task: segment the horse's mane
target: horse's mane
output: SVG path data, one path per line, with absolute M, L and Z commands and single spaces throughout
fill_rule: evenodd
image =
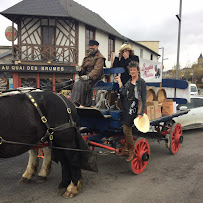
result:
M 43 90 L 38 89 L 31 87 L 21 87 L 13 90 L 9 90 L 1 92 L 0 93 L 0 97 L 7 97 L 15 95 L 24 93 L 29 92 L 42 92 Z

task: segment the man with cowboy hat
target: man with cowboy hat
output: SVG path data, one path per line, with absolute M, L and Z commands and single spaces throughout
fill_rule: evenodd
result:
M 119 51 L 119 55 L 117 58 L 116 56 L 113 63 L 113 67 L 123 67 L 125 70 L 125 72 L 121 74 L 121 80 L 123 84 L 124 86 L 126 82 L 131 78 L 129 74 L 128 68 L 127 68 L 129 64 L 131 61 L 135 61 L 139 63 L 139 57 L 135 55 L 134 56 L 134 52 L 132 48 L 131 44 L 126 44 L 126 43 L 122 45 Z
M 79 74 L 80 76 L 79 80 L 75 82 L 72 91 L 71 97 L 71 101 L 81 105 L 81 106 L 85 106 L 87 107 L 91 106 L 92 102 L 92 89 L 96 82 L 101 79 L 101 77 L 103 73 L 103 68 L 105 65 L 105 58 L 100 52 L 98 49 L 99 47 L 99 42 L 95 40 L 90 40 L 89 43 L 89 51 L 88 55 L 84 58 L 81 66 L 81 70 Z

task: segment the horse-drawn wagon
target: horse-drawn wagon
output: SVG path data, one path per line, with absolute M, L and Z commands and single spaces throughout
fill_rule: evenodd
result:
M 124 144 L 123 125 L 123 113 L 120 100 L 118 83 L 101 81 L 96 84 L 95 90 L 100 90 L 97 95 L 95 107 L 78 107 L 76 112 L 75 106 L 71 102 L 61 95 L 46 91 L 41 91 L 30 89 L 19 89 L 12 91 L 6 91 L 0 95 L 1 118 L 0 149 L 0 158 L 7 158 L 19 155 L 30 150 L 29 162 L 26 170 L 21 179 L 23 183 L 29 182 L 36 172 L 38 164 L 37 149 L 31 148 L 48 139 L 52 145 L 47 151 L 40 171 L 38 175 L 42 180 L 48 176 L 51 164 L 51 149 L 55 152 L 56 160 L 61 162 L 62 170 L 62 180 L 59 186 L 59 191 L 66 197 L 74 197 L 80 190 L 81 172 L 81 168 L 86 170 L 97 171 L 96 162 L 92 153 L 87 145 L 87 142 L 92 150 L 96 147 L 100 147 L 115 152 L 119 152 Z M 141 133 L 134 127 L 134 144 L 135 156 L 129 163 L 131 171 L 135 174 L 139 174 L 144 171 L 148 163 L 150 156 L 150 146 L 148 140 L 150 137 L 159 141 L 165 141 L 166 146 L 171 154 L 176 154 L 179 150 L 183 140 L 181 124 L 173 122 L 173 118 L 187 113 L 189 111 L 179 111 L 173 114 L 157 118 L 150 121 L 151 130 L 146 133 Z M 123 72 L 122 67 L 105 70 L 110 77 Z M 82 138 L 78 130 L 78 115 L 80 123 Z
M 97 96 L 96 101 L 96 107 L 78 107 L 77 110 L 80 120 L 80 126 L 83 127 L 82 131 L 83 138 L 88 142 L 89 146 L 93 149 L 97 147 L 103 148 L 117 153 L 122 149 L 122 145 L 124 145 L 124 137 L 122 128 L 123 126 L 123 113 L 122 109 L 119 104 L 120 102 L 120 98 L 117 90 L 119 89 L 117 83 L 109 83 L 99 82 L 94 89 L 100 90 Z M 145 169 L 148 163 L 150 155 L 150 146 L 148 140 L 152 138 L 160 141 L 164 141 L 166 146 L 171 154 L 175 154 L 178 152 L 183 141 L 182 128 L 180 124 L 173 121 L 173 118 L 188 113 L 187 109 L 186 111 L 179 111 L 170 115 L 163 116 L 156 119 L 150 120 L 150 130 L 146 133 L 141 133 L 134 126 L 134 144 L 135 154 L 134 158 L 130 163 L 130 169 L 134 174 L 138 174 L 142 173 Z M 108 70 L 108 74 L 117 74 L 121 69 L 112 69 Z M 114 102 L 111 101 L 113 91 Z

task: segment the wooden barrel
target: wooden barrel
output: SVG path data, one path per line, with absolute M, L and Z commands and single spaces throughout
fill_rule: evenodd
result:
M 163 89 L 159 89 L 157 93 L 157 101 L 158 99 L 159 103 L 163 103 L 163 100 L 166 99 L 167 99 L 166 91 Z
M 147 102 L 156 101 L 157 101 L 157 98 L 154 90 L 150 88 L 150 89 L 147 90 Z

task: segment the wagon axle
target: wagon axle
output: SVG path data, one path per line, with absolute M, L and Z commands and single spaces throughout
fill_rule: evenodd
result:
M 179 141 L 179 143 L 183 143 L 183 136 L 180 136 Z
M 183 136 L 180 136 L 178 140 L 177 138 L 177 143 L 182 144 L 183 142 Z M 162 139 L 167 143 L 170 141 L 166 138 Z
M 148 153 L 144 153 L 142 156 L 142 161 L 146 161 L 145 162 L 149 160 L 149 154 Z

